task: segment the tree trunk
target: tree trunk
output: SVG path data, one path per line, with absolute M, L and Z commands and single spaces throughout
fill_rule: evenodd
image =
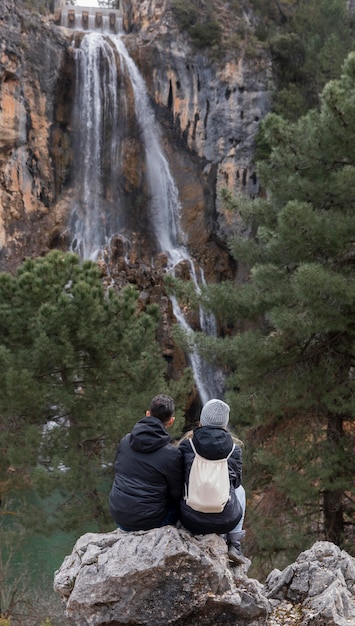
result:
M 343 490 L 329 488 L 324 490 L 323 497 L 324 529 L 325 539 L 339 545 L 343 542 L 344 532 Z M 341 416 L 329 415 L 327 427 L 327 441 L 329 446 L 330 454 L 340 446 L 343 433 L 343 420 Z M 335 479 L 341 469 L 335 466 L 333 475 Z

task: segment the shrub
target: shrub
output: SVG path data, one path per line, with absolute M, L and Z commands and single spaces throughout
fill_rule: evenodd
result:
M 198 18 L 198 12 L 196 6 L 190 3 L 185 0 L 175 0 L 173 4 L 172 9 L 176 19 L 179 26 L 182 30 L 189 30 L 191 25 L 195 24 Z
M 191 38 L 193 43 L 197 48 L 212 47 L 220 43 L 222 31 L 221 27 L 214 17 L 212 7 L 206 7 L 201 20 L 201 11 L 198 10 L 197 6 L 192 3 L 185 0 L 174 0 L 172 7 L 176 20 L 180 29 L 187 31 Z
M 192 39 L 195 46 L 201 48 L 209 46 L 211 47 L 220 43 L 221 39 L 221 28 L 217 21 L 212 20 L 206 23 L 200 23 L 196 24 L 189 29 L 189 33 Z

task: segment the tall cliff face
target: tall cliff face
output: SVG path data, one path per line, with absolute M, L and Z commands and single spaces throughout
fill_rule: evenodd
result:
M 168 1 L 145 0 L 141 2 L 125 2 L 124 9 L 127 47 L 143 74 L 162 128 L 164 145 L 178 189 L 183 210 L 183 227 L 188 236 L 191 251 L 205 269 L 207 278 L 214 280 L 233 276 L 234 268 L 225 250 L 224 241 L 232 222 L 238 222 L 238 217 L 226 215 L 220 202 L 219 191 L 223 186 L 252 195 L 256 193 L 258 184 L 252 165 L 254 136 L 260 120 L 268 110 L 268 84 L 270 77 L 270 65 L 265 57 L 248 58 L 244 51 L 215 62 L 204 52 L 194 50 L 185 35 L 179 32 Z M 73 192 L 73 142 L 72 113 L 75 73 L 72 33 L 55 25 L 50 17 L 39 17 L 19 10 L 12 0 L 1 0 L 0 5 L 0 32 L 2 39 L 0 66 L 0 126 L 1 130 L 0 163 L 0 269 L 15 267 L 24 257 L 44 253 L 51 247 L 67 247 L 70 240 L 68 228 Z M 141 155 L 136 140 L 139 131 L 126 141 L 123 158 L 124 187 L 131 217 L 136 206 L 137 223 L 144 222 L 144 190 L 140 173 L 142 169 Z M 141 235 L 145 262 L 151 255 L 148 238 Z
M 186 228 L 192 248 L 205 259 L 206 270 L 212 279 L 213 267 L 208 261 L 211 250 L 203 251 L 201 245 L 201 234 L 208 241 L 212 233 L 223 240 L 230 234 L 230 226 L 243 229 L 236 216 L 229 215 L 224 211 L 220 196 L 221 189 L 226 187 L 235 193 L 242 193 L 253 196 L 258 192 L 258 182 L 253 165 L 254 141 L 260 120 L 266 115 L 270 107 L 271 64 L 266 54 L 254 49 L 252 54 L 246 45 L 241 44 L 238 52 L 231 51 L 214 61 L 210 51 L 201 51 L 194 49 L 186 34 L 180 32 L 174 19 L 170 0 L 124 0 L 125 16 L 125 28 L 129 33 L 126 44 L 144 76 L 151 94 L 157 106 L 157 114 L 166 130 L 166 148 L 171 156 L 170 160 L 182 199 Z M 225 16 L 225 29 L 230 30 L 237 27 L 237 21 L 232 19 L 232 12 Z M 225 11 L 224 3 L 215 6 L 221 12 Z M 245 14 L 243 18 L 249 22 L 252 16 Z M 200 2 L 202 12 L 204 3 Z
M 56 226 L 63 218 L 56 213 L 56 200 L 61 188 L 67 182 L 70 157 L 70 144 L 67 131 L 63 133 L 60 129 L 67 124 L 70 102 L 66 101 L 65 94 L 68 90 L 65 83 L 70 79 L 68 49 L 66 39 L 58 29 L 54 29 L 42 19 L 21 15 L 14 3 L 9 0 L 0 4 L 0 29 L 1 41 L 0 76 L 0 269 L 10 269 L 18 264 L 24 256 L 38 254 L 47 249 Z

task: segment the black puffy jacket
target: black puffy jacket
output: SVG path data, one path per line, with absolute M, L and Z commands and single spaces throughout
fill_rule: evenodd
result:
M 183 491 L 183 472 L 181 451 L 170 443 L 171 439 L 160 419 L 150 416 L 136 423 L 131 432 L 121 440 L 117 450 L 115 461 L 115 477 L 109 497 L 110 510 L 113 518 L 119 525 L 130 530 L 148 530 L 160 526 L 167 516 L 170 505 L 178 507 Z
M 242 510 L 234 490 L 241 484 L 242 470 L 242 454 L 241 449 L 237 444 L 228 461 L 230 484 L 230 498 L 221 513 L 207 513 L 195 511 L 182 499 L 180 505 L 180 520 L 187 529 L 194 534 L 205 534 L 214 533 L 221 534 L 231 532 L 242 517 Z M 202 426 L 194 431 L 193 440 L 197 453 L 205 458 L 214 460 L 227 457 L 233 447 L 233 441 L 229 432 L 222 428 L 211 426 Z M 194 455 L 189 439 L 186 439 L 179 445 L 183 456 L 185 482 L 188 486 L 189 475 Z

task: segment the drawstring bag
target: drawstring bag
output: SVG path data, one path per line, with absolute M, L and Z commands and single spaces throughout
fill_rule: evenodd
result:
M 195 455 L 190 472 L 188 485 L 185 484 L 185 496 L 186 504 L 194 510 L 199 512 L 212 513 L 222 512 L 227 502 L 230 498 L 230 484 L 228 466 L 228 460 L 235 448 L 234 443 L 231 451 L 226 458 L 214 460 L 207 459 L 201 456 L 197 452 L 191 438 L 190 443 Z

